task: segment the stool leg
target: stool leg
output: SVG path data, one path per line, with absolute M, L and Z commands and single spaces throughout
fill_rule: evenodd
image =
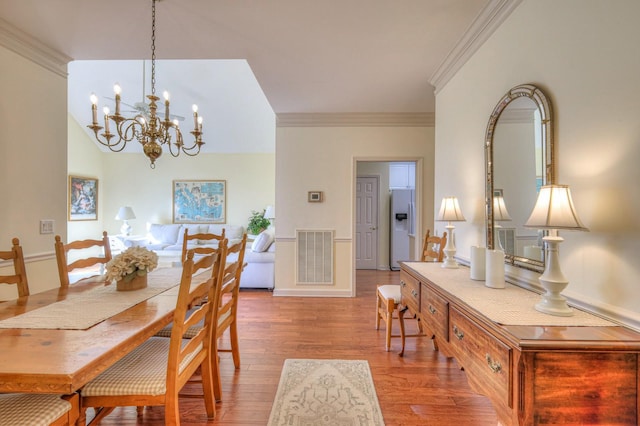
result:
M 403 356 L 405 347 L 405 333 L 404 318 L 404 314 L 407 309 L 406 306 L 405 308 L 399 309 L 398 310 L 398 314 L 400 326 L 401 347 L 401 351 L 398 356 Z
M 393 314 L 393 310 L 395 309 L 393 301 L 389 300 L 387 305 L 386 320 L 386 351 L 390 351 L 391 347 L 392 322 Z
M 381 316 L 380 312 L 381 306 L 381 299 L 379 293 L 376 292 L 376 330 L 379 330 Z

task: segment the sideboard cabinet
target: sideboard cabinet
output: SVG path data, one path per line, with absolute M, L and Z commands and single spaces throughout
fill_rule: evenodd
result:
M 401 265 L 402 304 L 419 319 L 423 330 L 434 342 L 443 355 L 454 358 L 465 372 L 472 388 L 490 399 L 502 424 L 509 425 L 571 424 L 576 425 L 638 425 L 640 406 L 640 333 L 577 309 L 573 317 L 555 317 L 536 312 L 534 306 L 540 297 L 536 293 L 508 284 L 505 289 L 488 289 L 482 281 L 471 281 L 468 268 L 444 269 L 438 263 L 406 262 Z

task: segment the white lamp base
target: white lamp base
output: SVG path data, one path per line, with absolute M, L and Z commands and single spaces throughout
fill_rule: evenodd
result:
M 459 264 L 457 262 L 454 257 L 456 252 L 456 248 L 453 239 L 454 239 L 454 235 L 453 231 L 455 227 L 450 223 L 445 227 L 447 230 L 447 240 L 445 248 L 443 251 L 445 255 L 445 258 L 442 265 L 442 268 L 448 268 L 452 269 L 459 268 Z
M 129 225 L 127 220 L 125 220 L 124 219 L 123 224 L 120 230 L 121 234 L 124 235 L 129 236 L 131 233 L 132 227 Z
M 566 300 L 560 293 L 565 289 L 568 284 L 568 280 L 564 277 L 559 264 L 558 246 L 564 239 L 558 236 L 547 236 L 542 239 L 546 243 L 547 251 L 546 265 L 544 272 L 540 277 L 539 280 L 546 293 L 542 295 L 542 300 L 535 305 L 535 309 L 546 314 L 558 316 L 572 316 L 574 313 L 572 309 L 568 307 Z

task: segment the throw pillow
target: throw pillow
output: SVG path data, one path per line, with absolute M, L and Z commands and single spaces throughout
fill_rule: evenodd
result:
M 153 243 L 176 244 L 178 236 L 179 230 L 181 226 L 180 224 L 151 224 L 149 228 L 150 242 Z
M 256 238 L 253 242 L 251 248 L 252 252 L 263 252 L 267 250 L 274 240 L 274 236 L 271 232 L 267 231 L 262 231 Z

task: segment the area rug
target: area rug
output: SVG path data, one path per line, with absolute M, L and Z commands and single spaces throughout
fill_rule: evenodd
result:
M 287 359 L 284 364 L 279 384 L 268 422 L 268 426 L 350 426 L 354 425 L 365 426 L 384 425 L 368 362 L 363 360 L 328 360 L 306 359 Z

